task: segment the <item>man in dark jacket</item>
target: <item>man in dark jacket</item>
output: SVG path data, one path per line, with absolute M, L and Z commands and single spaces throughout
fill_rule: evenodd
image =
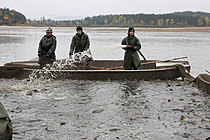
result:
M 80 26 L 79 25 L 76 29 L 77 32 L 72 39 L 72 42 L 71 42 L 69 55 L 70 57 L 75 53 L 83 52 L 89 49 L 90 43 L 88 35 L 84 33 L 82 27 Z
M 139 56 L 137 51 L 140 49 L 141 49 L 141 45 L 138 38 L 134 35 L 135 31 L 136 30 L 132 27 L 131 26 L 128 30 L 128 36 L 123 39 L 121 43 L 122 45 L 126 45 L 128 47 L 122 48 L 125 50 L 124 61 L 124 69 L 127 70 L 133 70 L 131 69 L 137 70 L 140 65 L 140 61 Z
M 52 36 L 53 31 L 52 28 L 49 27 L 46 31 L 46 35 L 42 38 L 39 44 L 38 53 L 39 59 L 39 63 L 41 67 L 49 63 L 52 63 L 56 58 L 55 54 L 56 44 L 57 43 L 56 38 L 53 34 Z

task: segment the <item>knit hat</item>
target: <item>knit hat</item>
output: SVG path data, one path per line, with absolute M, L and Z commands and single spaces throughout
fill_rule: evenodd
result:
M 51 32 L 52 34 L 53 31 L 51 27 L 50 27 L 45 31 L 47 32 Z
M 135 33 L 135 29 L 133 27 L 129 27 L 128 32 L 128 33 L 132 31 L 133 32 Z

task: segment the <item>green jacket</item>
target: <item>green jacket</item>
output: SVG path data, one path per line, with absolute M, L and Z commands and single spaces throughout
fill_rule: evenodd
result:
M 71 42 L 69 55 L 72 55 L 74 53 L 82 52 L 88 49 L 89 49 L 90 43 L 88 35 L 83 32 L 82 31 L 82 35 L 80 37 L 77 33 L 72 39 L 72 42 Z
M 121 43 L 123 45 L 132 45 L 133 47 L 134 48 L 130 48 L 125 50 L 124 61 L 124 67 L 126 70 L 130 70 L 132 69 L 132 65 L 133 65 L 137 68 L 141 65 L 140 63 L 140 59 L 137 51 L 140 49 L 141 49 L 141 45 L 139 39 L 135 36 L 128 36 L 124 38 Z
M 52 35 L 51 37 L 47 37 L 46 34 L 41 40 L 39 44 L 38 52 L 38 56 L 40 57 L 44 55 L 50 55 L 48 56 L 52 59 L 56 59 L 55 52 L 56 46 L 57 40 L 56 42 L 56 37 Z
M 12 132 L 13 134 L 12 130 L 13 132 L 11 121 L 4 107 L 1 103 L 0 101 L 0 140 L 11 140 L 12 138 Z

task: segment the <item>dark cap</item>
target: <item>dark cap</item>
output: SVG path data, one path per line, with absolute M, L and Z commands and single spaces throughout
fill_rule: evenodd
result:
M 53 31 L 51 27 L 50 27 L 45 31 L 47 32 L 51 32 L 52 34 Z
M 131 31 L 135 33 L 135 31 L 134 27 L 130 27 L 129 26 L 128 33 L 131 32 Z
M 79 30 L 83 31 L 82 26 L 78 26 L 76 29 L 76 31 L 80 31 Z

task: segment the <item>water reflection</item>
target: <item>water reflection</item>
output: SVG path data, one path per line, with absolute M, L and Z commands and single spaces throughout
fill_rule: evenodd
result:
M 25 43 L 25 37 L 17 36 L 7 36 L 1 35 L 0 38 L 0 44 L 6 44 L 6 46 L 9 46 L 9 44 L 13 44 L 16 43 L 21 44 Z
M 124 98 L 128 98 L 129 96 L 133 96 L 139 94 L 141 94 L 141 91 L 137 90 L 139 86 L 139 81 L 125 81 L 123 84 L 121 91 L 125 94 L 121 96 Z

